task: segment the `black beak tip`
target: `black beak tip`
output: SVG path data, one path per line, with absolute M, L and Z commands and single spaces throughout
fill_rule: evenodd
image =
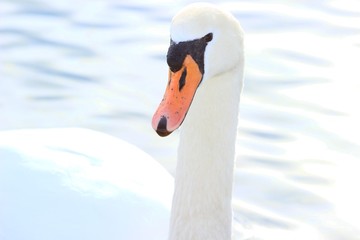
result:
M 159 136 L 164 137 L 165 137 L 171 134 L 172 133 L 168 131 L 164 131 L 160 129 L 161 130 L 157 129 L 156 131 Z
M 158 124 L 156 131 L 159 136 L 163 137 L 167 136 L 173 132 L 167 130 L 167 118 L 164 116 L 162 116 Z

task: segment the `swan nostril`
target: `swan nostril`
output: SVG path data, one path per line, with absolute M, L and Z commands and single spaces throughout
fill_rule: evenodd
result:
M 163 137 L 168 136 L 171 132 L 167 130 L 167 118 L 164 116 L 162 116 L 158 124 L 156 131 L 157 132 L 159 136 Z
M 182 73 L 179 81 L 179 90 L 180 92 L 185 85 L 186 81 L 187 71 L 186 66 Z

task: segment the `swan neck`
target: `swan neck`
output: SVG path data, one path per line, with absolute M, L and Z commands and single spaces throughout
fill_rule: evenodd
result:
M 241 69 L 233 69 L 233 70 L 206 80 L 198 90 L 191 107 L 181 129 L 178 153 L 178 160 L 175 179 L 175 189 L 171 216 L 170 235 L 170 240 L 189 239 L 231 239 L 232 219 L 232 209 L 231 205 L 235 151 L 235 145 L 237 129 L 239 101 L 242 84 L 242 74 Z

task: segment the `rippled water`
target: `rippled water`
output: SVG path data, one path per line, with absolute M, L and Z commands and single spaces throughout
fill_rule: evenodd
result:
M 360 193 L 358 185 L 360 178 L 360 110 L 358 106 L 360 101 L 360 4 L 356 1 L 220 1 L 220 5 L 232 11 L 241 23 L 246 33 L 246 81 L 241 104 L 235 191 L 234 199 L 236 227 L 242 225 L 249 238 L 258 239 L 360 239 Z M 109 133 L 135 144 L 160 161 L 170 172 L 174 172 L 176 156 L 177 133 L 167 138 L 158 138 L 151 128 L 150 119 L 162 96 L 167 79 L 167 68 L 165 58 L 169 40 L 169 23 L 174 13 L 191 1 L 171 1 L 159 0 L 155 2 L 139 1 L 40 1 L 4 0 L 0 5 L 0 129 L 35 128 L 75 126 L 89 128 Z

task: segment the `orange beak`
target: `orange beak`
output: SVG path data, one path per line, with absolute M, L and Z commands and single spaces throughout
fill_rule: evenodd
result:
M 175 130 L 182 124 L 189 109 L 197 89 L 202 79 L 202 73 L 201 73 L 198 65 L 190 55 L 187 55 L 184 60 L 182 68 L 176 72 L 169 71 L 169 80 L 163 99 L 153 117 L 152 122 L 152 126 L 157 133 L 161 136 L 167 136 Z

